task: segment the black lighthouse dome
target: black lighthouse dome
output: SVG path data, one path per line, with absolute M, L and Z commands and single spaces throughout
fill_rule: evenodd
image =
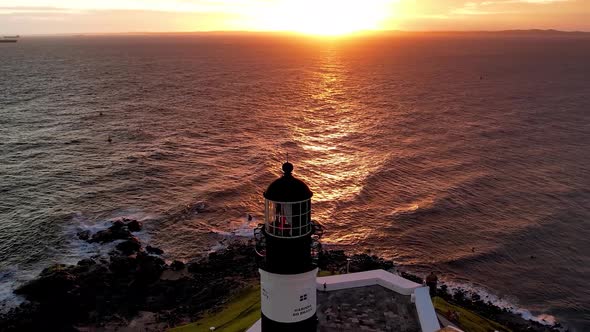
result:
M 283 166 L 284 175 L 270 184 L 268 188 L 263 195 L 265 199 L 265 229 L 267 234 L 273 236 L 283 238 L 293 238 L 309 236 L 312 230 L 311 217 L 311 198 L 313 194 L 305 183 L 292 175 L 293 167 L 292 163 L 286 162 Z
M 307 185 L 302 181 L 296 178 L 292 175 L 293 167 L 291 163 L 287 162 L 283 164 L 282 169 L 284 173 L 283 176 L 272 182 L 264 193 L 264 197 L 269 200 L 276 202 L 298 202 L 307 200 L 311 198 L 313 194 Z

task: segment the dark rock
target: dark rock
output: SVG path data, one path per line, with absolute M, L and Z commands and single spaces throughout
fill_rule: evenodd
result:
M 82 259 L 76 264 L 79 266 L 91 266 L 97 264 L 95 263 L 97 262 L 92 259 Z
M 89 230 L 85 230 L 77 233 L 77 237 L 82 240 L 87 240 L 90 238 L 91 232 Z
M 161 258 L 154 256 L 148 254 L 143 252 L 139 252 L 137 256 L 137 262 L 138 266 L 137 273 L 137 278 L 143 281 L 153 281 L 158 279 L 166 267 L 165 262 Z
M 253 246 L 239 245 L 230 245 L 228 248 L 217 252 L 210 253 L 206 258 L 202 258 L 198 260 L 187 263 L 187 271 L 195 275 L 202 274 L 218 274 L 223 276 L 234 275 L 243 278 L 252 278 L 257 276 L 257 270 L 258 266 L 256 262 L 256 254 Z
M 161 255 L 165 252 L 159 248 L 150 246 L 148 246 L 150 245 L 146 246 L 146 251 L 151 254 L 157 255 Z
M 318 259 L 318 264 L 321 269 L 328 270 L 337 270 L 342 267 L 346 265 L 346 259 L 348 258 L 343 250 L 331 250 L 329 251 L 324 251 L 320 252 Z
M 209 212 L 209 207 L 207 203 L 203 201 L 199 201 L 199 202 L 194 203 L 193 207 L 191 208 L 195 211 L 199 213 Z
M 15 290 L 15 294 L 24 295 L 29 299 L 38 300 L 51 299 L 62 296 L 70 292 L 77 287 L 77 278 L 72 272 L 72 267 L 62 264 L 58 264 L 47 268 L 42 271 L 39 277 L 28 282 Z
M 358 272 L 379 269 L 390 270 L 394 265 L 392 261 L 386 260 L 373 255 L 373 256 L 366 254 L 358 254 L 348 257 L 343 250 L 333 250 L 329 251 L 322 251 L 318 258 L 318 264 L 321 269 L 329 271 L 340 271 L 345 272 L 348 264 L 350 272 Z M 349 258 L 350 263 L 347 262 Z
M 133 229 L 141 228 L 139 222 L 134 223 L 131 219 L 127 225 L 121 220 L 112 221 L 112 225 L 108 229 L 99 231 L 92 236 L 88 241 L 92 243 L 95 242 L 106 243 L 122 239 L 131 239 L 132 237 L 128 224 L 130 224 Z M 123 220 L 128 220 L 127 218 Z
M 124 228 L 126 226 L 124 222 L 124 221 L 121 220 L 111 221 L 112 225 L 108 228 L 113 230 L 120 229 Z
M 200 261 L 192 261 L 194 262 L 189 262 L 187 265 L 186 263 L 187 271 L 194 274 L 202 272 L 205 269 L 203 268 L 205 267 L 201 266 Z
M 194 317 L 195 313 L 200 313 L 226 301 L 230 291 L 250 282 L 244 282 L 244 276 L 251 278 L 256 275 L 256 267 L 251 256 L 252 248 L 236 246 L 224 252 L 202 259 L 202 268 L 201 272 L 173 280 L 160 279 L 161 274 L 167 267 L 164 261 L 159 257 L 143 252 L 128 256 L 112 251 L 109 258 L 98 256 L 94 259 L 81 260 L 77 266 L 58 265 L 45 270 L 37 279 L 22 287 L 18 291 L 29 300 L 40 305 L 27 308 L 25 304 L 19 307 L 20 311 L 12 313 L 9 317 L 0 316 L 0 321 L 10 324 L 9 330 L 19 331 L 38 330 L 48 330 L 70 331 L 75 326 L 89 326 L 103 327 L 114 324 L 123 328 L 140 311 L 152 311 L 160 322 L 164 321 L 174 325 Z M 106 231 L 117 234 L 128 229 L 126 225 L 115 224 Z M 185 264 L 175 260 L 169 269 L 178 270 L 185 268 Z M 133 243 L 134 250 L 138 243 L 131 238 L 122 243 Z M 234 269 L 237 264 L 242 269 Z M 123 249 L 121 243 L 119 249 Z
M 137 268 L 137 262 L 135 258 L 124 256 L 112 256 L 110 260 L 109 266 L 109 270 L 116 274 L 120 275 L 124 275 L 135 272 Z
M 129 231 L 134 232 L 142 231 L 141 230 L 143 225 L 142 224 L 142 223 L 136 220 L 132 220 L 126 224 Z
M 94 234 L 89 241 L 91 243 L 95 242 L 106 243 L 122 239 L 128 239 L 132 238 L 131 233 L 125 227 L 121 227 L 113 225 L 108 229 L 100 231 Z
M 359 254 L 351 256 L 350 268 L 350 272 L 359 272 L 380 269 L 386 270 L 391 269 L 394 265 L 392 261 L 388 261 L 380 258 L 376 256 L 370 256 L 367 254 Z
M 174 271 L 178 271 L 183 269 L 185 268 L 185 264 L 183 262 L 176 260 L 175 260 L 171 263 L 170 268 L 170 269 Z
M 140 241 L 136 238 L 134 237 L 130 239 L 123 242 L 119 243 L 116 247 L 117 250 L 121 251 L 122 254 L 126 255 L 130 255 L 136 253 L 140 250 L 141 246 L 141 245 Z
M 401 272 L 401 276 L 404 278 L 419 284 L 423 284 L 424 282 L 424 281 L 421 277 L 405 272 Z

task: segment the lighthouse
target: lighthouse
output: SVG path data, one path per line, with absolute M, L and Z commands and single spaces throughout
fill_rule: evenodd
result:
M 293 176 L 293 165 L 287 162 L 282 165 L 283 175 L 270 184 L 264 193 L 265 211 L 264 224 L 260 224 L 255 231 L 257 251 L 262 258 L 259 271 L 261 280 L 261 332 L 291 331 L 304 332 L 316 331 L 317 320 L 316 313 L 316 283 L 317 269 L 314 258 L 319 251 L 320 245 L 321 227 L 311 221 L 311 199 L 313 194 L 305 183 Z

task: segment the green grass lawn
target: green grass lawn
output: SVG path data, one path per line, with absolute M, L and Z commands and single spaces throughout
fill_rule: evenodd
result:
M 440 297 L 434 297 L 433 302 L 434 306 L 437 311 L 442 314 L 446 314 L 449 310 L 457 312 L 459 315 L 459 319 L 458 326 L 466 332 L 488 332 L 492 331 L 507 332 L 512 332 L 511 330 L 500 324 L 480 316 L 472 312 L 461 307 L 450 304 Z
M 318 277 L 323 277 L 327 276 L 336 275 L 340 274 L 340 273 L 336 271 L 336 273 L 335 271 L 333 275 L 331 272 L 331 271 L 324 270 L 320 270 L 318 273 Z
M 192 323 L 169 330 L 175 332 L 209 332 L 211 327 L 216 327 L 215 332 L 240 332 L 245 331 L 255 323 L 260 317 L 260 288 L 258 284 L 244 290 L 230 301 L 226 305 L 221 311 L 210 313 L 198 321 Z
M 260 309 L 260 286 L 258 285 L 247 288 L 233 298 L 219 311 L 211 312 L 207 314 L 201 319 L 193 323 L 171 329 L 170 332 L 209 332 L 211 327 L 216 327 L 215 332 L 240 332 L 245 331 L 255 323 L 259 319 L 261 314 Z M 327 276 L 332 275 L 329 271 L 320 271 L 317 276 Z

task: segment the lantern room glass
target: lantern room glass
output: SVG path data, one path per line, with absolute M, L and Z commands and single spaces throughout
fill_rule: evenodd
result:
M 297 202 L 277 202 L 265 199 L 265 229 L 268 234 L 276 237 L 287 238 L 295 238 L 307 235 L 312 231 L 311 218 L 311 199 Z

